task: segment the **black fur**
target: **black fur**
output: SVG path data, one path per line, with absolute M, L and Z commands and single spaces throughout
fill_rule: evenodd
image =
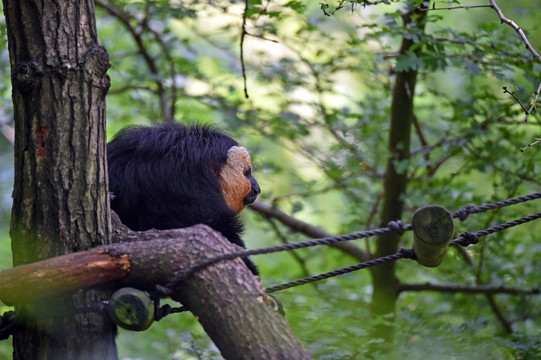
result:
M 176 123 L 167 123 L 149 127 L 137 126 L 124 128 L 107 145 L 110 190 L 112 194 L 111 207 L 119 216 L 122 222 L 132 230 L 141 231 L 152 229 L 170 229 L 187 227 L 202 223 L 207 225 L 218 231 L 232 243 L 245 247 L 241 235 L 243 228 L 238 216 L 226 203 L 222 195 L 219 180 L 216 176 L 227 160 L 227 152 L 230 147 L 238 145 L 232 138 L 218 130 L 207 126 L 186 126 Z M 258 275 L 257 267 L 246 257 L 244 262 L 254 274 Z

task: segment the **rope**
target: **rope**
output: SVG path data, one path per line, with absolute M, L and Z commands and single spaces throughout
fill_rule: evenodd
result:
M 513 221 L 497 225 L 486 229 L 471 233 L 469 232 L 462 233 L 459 237 L 451 241 L 449 245 L 460 245 L 465 247 L 469 245 L 478 243 L 478 238 L 484 236 L 513 227 L 519 225 L 541 218 L 541 212 L 536 214 L 530 215 Z
M 289 251 L 313 246 L 334 244 L 340 242 L 386 234 L 393 232 L 399 235 L 412 229 L 412 224 L 405 225 L 400 221 L 390 221 L 387 227 L 373 230 L 353 233 L 345 235 L 322 238 L 296 243 L 258 249 L 237 251 L 205 259 L 195 264 L 169 281 L 165 286 L 156 285 L 156 291 L 165 296 L 172 295 L 172 290 L 194 273 L 220 261 L 231 260 L 240 257 L 245 257 L 253 255 L 266 254 L 283 251 Z M 345 274 L 404 258 L 415 260 L 417 259 L 413 249 L 401 248 L 397 253 L 328 272 L 273 286 L 266 289 L 267 294 Z M 468 204 L 451 214 L 452 218 L 458 218 L 463 222 L 472 214 L 483 212 L 541 198 L 541 192 L 479 206 Z M 541 212 L 476 232 L 464 232 L 457 238 L 451 241 L 449 245 L 460 245 L 465 247 L 478 242 L 480 237 L 534 220 L 541 217 Z M 186 307 L 174 308 L 166 305 L 156 311 L 156 321 L 172 313 L 186 311 Z
M 398 253 L 386 256 L 340 269 L 308 277 L 294 281 L 278 285 L 272 286 L 266 289 L 267 293 L 275 292 L 302 285 L 345 274 L 358 270 L 363 269 L 388 262 L 404 258 L 416 260 L 416 255 L 412 249 L 401 248 Z M 459 245 L 465 247 L 469 245 L 478 243 L 478 238 L 484 236 L 535 220 L 541 218 L 541 213 L 527 216 L 513 221 L 498 225 L 482 230 L 473 233 L 469 232 L 462 233 L 459 237 L 451 241 L 449 245 Z
M 155 310 L 154 319 L 155 321 L 159 321 L 170 314 L 184 312 L 189 310 L 184 306 L 176 307 L 172 307 L 168 304 L 166 304 L 162 306 Z
M 316 239 L 297 243 L 287 244 L 259 249 L 245 250 L 224 254 L 205 259 L 196 263 L 169 281 L 165 286 L 159 285 L 156 286 L 157 291 L 166 296 L 172 294 L 170 289 L 177 286 L 193 274 L 217 262 L 255 255 L 266 254 L 283 251 L 289 251 L 309 247 L 321 245 L 328 245 L 351 240 L 365 238 L 387 234 L 393 232 L 401 236 L 404 232 L 413 229 L 411 224 L 404 225 L 400 220 L 389 222 L 387 227 L 383 228 L 337 236 Z M 470 214 L 480 213 L 532 200 L 541 198 L 541 191 L 524 196 L 509 199 L 479 206 L 472 204 L 468 204 L 452 214 L 452 218 L 458 218 L 462 221 L 466 220 Z
M 541 198 L 541 192 L 533 193 L 528 195 L 510 199 L 504 200 L 489 204 L 482 205 L 477 207 L 473 204 L 469 204 L 461 208 L 457 211 L 452 214 L 452 218 L 458 218 L 462 221 L 465 221 L 470 214 L 480 213 L 520 203 L 525 202 L 532 200 Z
M 157 291 L 164 295 L 169 296 L 171 293 L 171 289 L 176 287 L 193 274 L 215 263 L 226 260 L 231 260 L 240 257 L 245 257 L 253 255 L 266 254 L 284 251 L 289 251 L 309 247 L 321 245 L 328 245 L 351 240 L 387 234 L 393 232 L 402 235 L 404 232 L 412 229 L 412 225 L 405 225 L 400 221 L 390 221 L 387 228 L 382 228 L 366 231 L 330 237 L 322 238 L 296 243 L 287 244 L 259 249 L 245 250 L 228 253 L 205 259 L 196 263 L 192 266 L 175 277 L 164 286 L 158 285 L 156 287 Z
M 362 269 L 368 268 L 374 266 L 404 258 L 416 260 L 416 257 L 412 249 L 401 248 L 399 252 L 394 254 L 357 264 L 352 266 L 346 267 L 325 273 L 308 277 L 294 281 L 270 287 L 266 289 L 267 294 L 298 286 L 345 274 Z

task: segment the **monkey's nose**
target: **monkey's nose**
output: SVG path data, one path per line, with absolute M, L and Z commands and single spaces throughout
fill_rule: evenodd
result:
M 247 205 L 253 203 L 261 192 L 261 190 L 257 182 L 256 181 L 252 181 L 254 182 L 251 182 L 251 189 L 249 193 L 245 198 L 244 200 L 244 204 Z
M 252 188 L 253 192 L 254 191 L 256 198 L 261 192 L 261 190 L 259 185 L 257 184 L 259 183 L 255 183 L 253 187 Z

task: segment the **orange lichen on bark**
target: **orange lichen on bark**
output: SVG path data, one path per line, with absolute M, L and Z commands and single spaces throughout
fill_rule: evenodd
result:
M 37 157 L 42 158 L 46 158 L 47 156 L 47 151 L 45 146 L 45 142 L 50 132 L 50 128 L 48 127 L 43 127 L 35 131 L 37 143 Z

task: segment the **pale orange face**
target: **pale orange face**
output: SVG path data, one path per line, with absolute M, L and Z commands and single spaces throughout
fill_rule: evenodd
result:
M 222 193 L 227 204 L 231 209 L 238 213 L 242 211 L 246 206 L 245 199 L 252 190 L 252 186 L 247 175 L 250 174 L 252 167 L 250 156 L 247 150 L 244 147 L 234 146 L 228 150 L 228 157 L 227 162 L 222 168 L 220 174 L 220 178 Z

